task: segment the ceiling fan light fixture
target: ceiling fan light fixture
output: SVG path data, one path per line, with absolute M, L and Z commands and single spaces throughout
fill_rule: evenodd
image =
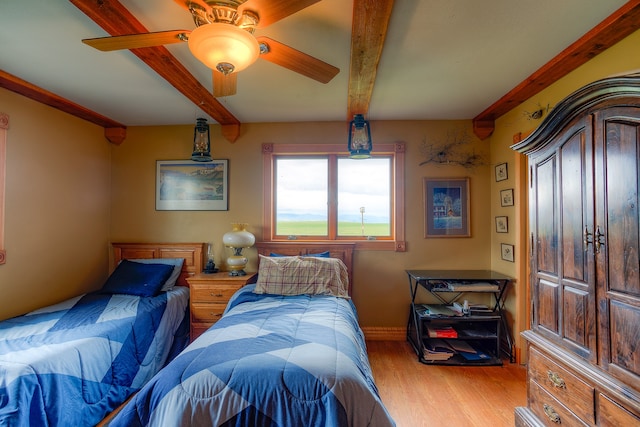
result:
M 241 71 L 256 61 L 260 53 L 259 44 L 252 34 L 231 24 L 219 23 L 210 23 L 197 28 L 189 34 L 188 46 L 194 56 L 208 67 L 215 70 L 221 63 L 226 70 L 231 64 L 232 72 Z

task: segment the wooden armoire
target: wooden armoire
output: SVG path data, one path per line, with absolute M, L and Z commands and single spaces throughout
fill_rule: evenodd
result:
M 640 426 L 640 213 L 639 206 L 640 170 L 640 74 L 604 79 L 585 86 L 559 103 L 532 134 L 512 148 L 528 156 L 529 174 L 530 281 L 531 325 L 523 334 L 528 344 L 528 406 L 515 409 L 516 426 Z

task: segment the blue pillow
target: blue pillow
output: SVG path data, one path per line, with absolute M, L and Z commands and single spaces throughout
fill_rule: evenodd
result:
M 307 257 L 315 257 L 326 258 L 330 258 L 330 254 L 329 250 L 324 252 L 313 254 L 306 254 L 300 256 Z M 290 255 L 285 255 L 274 253 L 270 253 L 269 257 L 281 257 L 288 256 Z
M 162 292 L 171 290 L 175 285 L 181 273 L 184 261 L 184 258 L 151 258 L 147 259 L 129 259 L 129 261 L 148 264 L 167 264 L 173 266 L 173 270 L 170 276 L 163 285 L 160 290 Z
M 122 260 L 106 281 L 100 292 L 111 294 L 126 294 L 144 297 L 156 296 L 159 292 L 162 286 L 172 273 L 174 266 L 166 264 L 145 264 L 126 260 Z

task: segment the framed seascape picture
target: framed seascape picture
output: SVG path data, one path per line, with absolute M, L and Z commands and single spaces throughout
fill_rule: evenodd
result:
M 506 189 L 500 191 L 500 198 L 501 206 L 503 207 L 510 206 L 514 206 L 514 194 L 513 189 Z
M 424 178 L 423 184 L 425 211 L 425 237 L 470 237 L 469 178 L 446 179 Z
M 505 180 L 508 178 L 508 174 L 507 163 L 503 163 L 498 165 L 495 167 L 495 181 L 497 182 Z
M 514 262 L 514 245 L 501 243 L 501 256 L 502 260 L 513 262 Z
M 157 161 L 156 174 L 156 210 L 228 210 L 228 160 L 214 160 L 210 162 L 197 162 L 189 160 L 172 160 L 168 161 Z
M 506 216 L 496 216 L 495 219 L 496 232 L 499 233 L 508 233 L 508 217 Z

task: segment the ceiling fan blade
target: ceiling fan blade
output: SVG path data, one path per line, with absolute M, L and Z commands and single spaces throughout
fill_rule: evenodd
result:
M 260 36 L 256 38 L 260 45 L 265 44 L 268 46 L 268 52 L 260 54 L 260 58 L 281 66 L 322 83 L 328 83 L 331 79 L 337 75 L 340 70 L 336 67 L 295 49 L 267 37 Z
M 149 47 L 182 42 L 187 40 L 187 37 L 190 32 L 189 30 L 173 30 L 166 31 L 127 35 L 106 37 L 87 39 L 83 39 L 82 42 L 96 49 L 103 51 L 109 51 L 125 49 L 131 49 Z
M 258 13 L 260 19 L 257 28 L 263 28 L 267 26 L 299 11 L 320 1 L 321 0 L 248 0 L 237 8 L 239 12 L 245 9 L 251 10 Z
M 236 94 L 237 84 L 237 73 L 231 73 L 226 75 L 217 70 L 213 70 L 213 96 L 218 97 L 230 96 Z

